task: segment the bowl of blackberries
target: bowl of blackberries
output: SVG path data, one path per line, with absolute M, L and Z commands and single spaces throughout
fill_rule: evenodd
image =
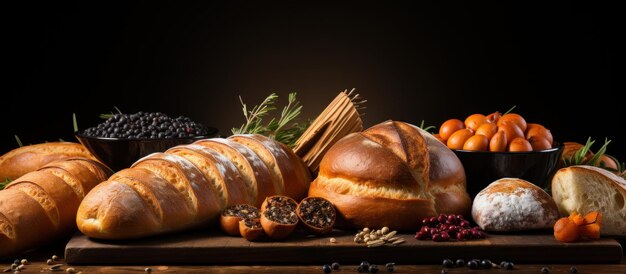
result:
M 104 121 L 96 126 L 77 132 L 76 137 L 95 157 L 115 171 L 130 167 L 137 160 L 152 153 L 164 151 L 174 146 L 192 143 L 201 139 L 219 137 L 218 130 L 212 127 L 208 127 L 183 116 L 172 118 L 160 112 L 140 112 L 132 114 L 114 114 Z

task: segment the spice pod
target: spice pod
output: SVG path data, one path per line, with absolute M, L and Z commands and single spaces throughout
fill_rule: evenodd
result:
M 239 231 L 242 237 L 249 241 L 255 241 L 260 239 L 264 234 L 264 232 L 259 218 L 252 219 L 248 218 L 239 221 Z
M 296 209 L 296 213 L 301 222 L 302 226 L 309 232 L 313 234 L 325 234 L 332 231 L 336 217 L 336 212 L 332 203 L 325 198 L 317 197 L 307 197 L 301 201 Z
M 281 240 L 287 238 L 295 229 L 299 220 L 295 212 L 298 204 L 292 198 L 280 195 L 276 195 L 266 198 L 262 205 L 262 209 L 260 221 L 266 235 L 270 238 L 276 240 Z
M 226 234 L 234 236 L 241 236 L 240 231 L 240 226 L 239 222 L 247 218 L 253 219 L 257 219 L 260 217 L 260 213 L 259 209 L 254 206 L 247 204 L 236 204 L 225 209 L 220 216 L 220 227 Z

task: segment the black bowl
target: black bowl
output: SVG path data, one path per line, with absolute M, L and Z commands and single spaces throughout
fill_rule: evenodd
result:
M 552 148 L 542 151 L 520 152 L 492 152 L 457 150 L 453 150 L 463 165 L 465 170 L 467 181 L 467 191 L 473 199 L 477 193 L 496 180 L 506 177 L 523 179 L 545 189 L 555 172 L 563 151 L 563 145 L 559 144 Z
M 208 135 L 185 138 L 149 139 L 110 138 L 86 136 L 79 132 L 76 134 L 76 138 L 99 160 L 115 171 L 130 167 L 137 160 L 152 153 L 158 152 L 162 152 L 172 147 L 179 145 L 192 143 L 198 140 L 210 138 L 219 137 L 218 130 L 214 128 L 209 128 Z

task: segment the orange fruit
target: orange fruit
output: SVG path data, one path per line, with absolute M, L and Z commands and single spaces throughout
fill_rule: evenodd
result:
M 540 136 L 546 139 L 551 145 L 553 142 L 553 137 L 550 131 L 550 130 L 539 124 L 531 123 L 532 124 L 528 124 L 528 127 L 526 131 L 526 139 L 530 139 L 532 137 L 536 136 Z
M 504 131 L 504 132 L 506 136 L 507 140 L 512 140 L 518 137 L 520 137 L 524 138 L 524 134 L 522 130 L 515 124 L 510 122 L 508 122 L 500 125 L 498 125 L 498 131 Z
M 522 137 L 515 137 L 508 145 L 508 151 L 513 152 L 523 152 L 532 151 L 533 149 L 529 141 L 525 139 Z
M 441 142 L 445 144 L 446 142 L 441 138 L 440 134 L 436 133 L 438 134 L 433 134 L 434 137 Z
M 465 128 L 464 122 L 458 119 L 450 119 L 446 121 L 440 126 L 439 133 L 439 134 L 441 138 L 444 142 L 445 143 L 452 134 L 457 131 L 461 129 Z
M 487 123 L 487 118 L 485 115 L 481 114 L 472 114 L 465 119 L 464 123 L 466 128 L 468 128 L 474 131 L 476 131 L 481 124 Z
M 465 129 L 461 129 L 455 132 L 448 138 L 447 142 L 447 146 L 451 149 L 463 149 L 463 147 L 465 143 L 469 138 L 473 136 L 473 132 L 466 128 Z
M 489 150 L 493 152 L 505 152 L 507 147 L 507 141 L 506 136 L 503 131 L 499 131 L 494 134 L 494 136 L 490 139 L 489 146 Z
M 538 151 L 544 150 L 552 148 L 552 146 L 550 142 L 545 138 L 541 136 L 533 136 L 528 139 L 527 139 L 531 145 L 533 151 Z
M 478 128 L 475 133 L 477 135 L 482 135 L 486 136 L 488 140 L 492 138 L 494 134 L 498 131 L 498 128 L 496 124 L 490 123 L 485 123 L 478 127 Z
M 554 226 L 554 235 L 557 240 L 563 242 L 573 242 L 579 239 L 580 237 L 579 233 L 578 226 L 567 217 L 563 217 L 556 222 Z
M 527 128 L 527 124 L 525 120 L 521 115 L 513 113 L 508 113 L 499 118 L 497 124 L 499 127 L 503 124 L 508 123 L 512 123 L 518 126 L 522 131 L 523 132 L 525 132 Z
M 469 138 L 466 141 L 463 146 L 463 150 L 478 151 L 487 151 L 489 142 L 486 136 L 482 135 L 474 135 Z
M 491 123 L 497 124 L 498 121 L 502 115 L 499 111 L 497 111 L 495 112 L 490 114 L 486 116 L 488 122 Z

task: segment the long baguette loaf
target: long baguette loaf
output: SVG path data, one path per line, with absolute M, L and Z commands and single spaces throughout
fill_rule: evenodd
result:
M 0 157 L 0 181 L 7 179 L 13 180 L 29 172 L 34 171 L 53 161 L 66 158 L 76 157 L 80 157 L 92 159 L 96 159 L 84 146 L 78 143 L 70 142 L 50 142 L 25 146 L 10 151 Z
M 70 158 L 52 162 L 37 170 L 16 179 L 0 192 L 0 256 L 17 253 L 43 245 L 49 242 L 70 236 L 76 229 L 75 219 L 78 206 L 85 195 L 97 184 L 107 179 L 110 172 L 106 167 L 94 160 L 83 158 Z
M 552 181 L 552 195 L 562 216 L 566 216 L 575 211 L 581 214 L 587 213 L 591 211 L 599 211 L 603 214 L 601 234 L 605 235 L 622 236 L 626 235 L 626 180 L 602 168 L 592 166 L 580 165 L 578 166 L 572 166 L 560 169 L 555 174 Z
M 259 206 L 266 196 L 279 194 L 288 195 L 297 200 L 305 198 L 311 178 L 309 171 L 302 161 L 287 147 L 266 137 L 258 135 L 235 135 L 226 139 L 218 138 L 201 140 L 191 144 L 174 147 L 163 153 L 152 154 L 137 161 L 131 168 L 123 170 L 115 174 L 107 181 L 99 185 L 90 192 L 81 203 L 76 218 L 79 230 L 89 237 L 107 239 L 122 239 L 143 237 L 177 231 L 214 224 L 220 214 L 227 206 L 243 203 Z

